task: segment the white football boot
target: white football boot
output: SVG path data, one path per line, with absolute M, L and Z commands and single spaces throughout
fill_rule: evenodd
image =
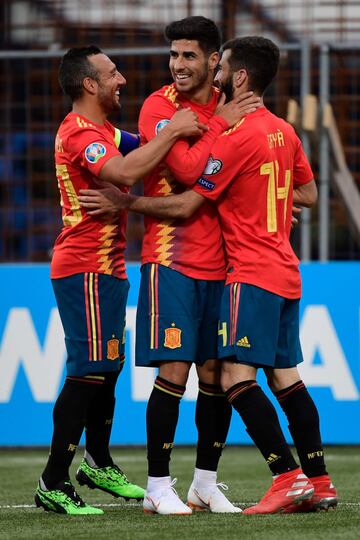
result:
M 177 480 L 175 477 L 169 484 L 168 486 L 152 491 L 146 491 L 143 502 L 144 513 L 147 513 L 167 515 L 173 514 L 182 515 L 187 515 L 192 514 L 191 508 L 182 502 L 173 486 L 174 486 Z
M 224 492 L 228 490 L 228 486 L 223 483 L 217 483 L 201 486 L 195 486 L 193 481 L 188 492 L 187 503 L 189 507 L 196 511 L 202 511 L 206 510 L 215 513 L 240 513 L 243 511 L 238 507 L 234 506 L 226 497 L 219 488 L 223 488 Z

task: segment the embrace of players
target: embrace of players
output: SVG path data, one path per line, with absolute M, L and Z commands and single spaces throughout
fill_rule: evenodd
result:
M 64 226 L 55 244 L 50 274 L 65 334 L 68 357 L 66 381 L 53 409 L 54 430 L 49 459 L 39 481 L 35 496 L 36 504 L 47 510 L 68 514 L 99 514 L 104 512 L 83 502 L 71 482 L 68 471 L 81 436 L 85 429 L 85 454 L 76 475 L 78 483 L 126 498 L 143 499 L 144 512 L 163 514 L 189 514 L 197 510 L 224 513 L 241 513 L 218 488 L 217 469 L 230 424 L 232 408 L 240 415 L 252 439 L 266 461 L 274 480 L 258 504 L 244 510 L 244 514 L 308 512 L 337 506 L 337 493 L 326 470 L 317 409 L 296 369 L 302 358 L 299 336 L 299 307 L 301 284 L 297 258 L 289 241 L 293 204 L 312 206 L 318 197 L 313 175 L 294 128 L 265 109 L 262 96 L 278 71 L 279 51 L 274 43 L 262 37 L 239 38 L 224 43 L 220 60 L 220 34 L 214 22 L 199 16 L 177 21 L 166 26 L 165 35 L 170 44 L 170 70 L 174 81 L 146 98 L 139 116 L 140 149 L 135 135 L 119 131 L 107 121 L 108 114 L 119 109 L 121 88 L 126 82 L 110 59 L 95 47 L 71 49 L 62 59 L 59 78 L 62 89 L 72 100 L 72 109 L 59 128 L 55 146 L 56 172 L 60 191 Z M 126 211 L 145 214 L 145 230 L 142 252 L 142 271 L 137 316 L 136 365 L 159 368 L 146 411 L 148 474 L 146 490 L 132 484 L 113 461 L 108 447 L 115 404 L 115 385 L 124 360 L 125 310 L 128 286 L 124 262 Z M 181 402 L 192 363 L 196 366 L 199 384 L 195 418 L 198 437 L 194 475 L 184 504 L 175 490 L 169 467 Z M 286 416 L 301 466 L 296 462 L 282 432 L 275 409 L 255 379 L 259 368 L 264 370 L 269 385 Z M 143 178 L 144 198 L 128 194 L 128 186 Z

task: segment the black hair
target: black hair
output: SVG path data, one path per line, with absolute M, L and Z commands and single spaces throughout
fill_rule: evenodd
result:
M 278 70 L 280 53 L 279 49 L 275 43 L 268 39 L 260 36 L 249 36 L 241 38 L 237 38 L 230 40 L 223 44 L 222 51 L 231 50 L 231 54 L 229 58 L 229 63 L 233 73 L 241 69 L 246 69 L 249 79 L 249 89 L 263 95 L 265 90 L 269 85 L 276 75 Z
M 86 47 L 81 47 L 71 48 L 62 58 L 59 69 L 59 83 L 62 91 L 74 101 L 82 96 L 83 92 L 83 86 L 82 84 L 85 77 L 90 77 L 93 79 L 98 80 L 98 73 L 88 58 L 93 55 L 101 54 L 102 52 L 97 46 L 88 46 Z
M 202 16 L 192 16 L 176 21 L 175 21 L 166 26 L 164 33 L 166 39 L 170 42 L 183 39 L 192 40 L 198 40 L 199 46 L 205 54 L 209 55 L 214 52 L 218 52 L 221 44 L 221 32 L 213 21 Z

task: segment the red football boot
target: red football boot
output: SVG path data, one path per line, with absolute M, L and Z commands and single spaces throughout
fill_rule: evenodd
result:
M 310 479 L 314 487 L 314 493 L 310 499 L 302 501 L 300 504 L 287 507 L 284 513 L 309 512 L 314 512 L 323 510 L 328 511 L 329 507 L 335 510 L 338 502 L 337 492 L 328 475 L 317 476 Z
M 246 509 L 242 512 L 245 514 L 262 514 L 285 513 L 286 508 L 298 504 L 307 499 L 311 498 L 314 492 L 314 488 L 312 483 L 299 467 L 296 469 L 276 476 L 273 480 L 273 484 L 260 501 L 256 505 Z

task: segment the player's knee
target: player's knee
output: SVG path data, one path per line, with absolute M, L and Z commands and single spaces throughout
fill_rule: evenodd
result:
M 189 373 L 191 367 L 191 363 L 185 362 L 167 362 L 160 365 L 159 370 L 159 376 L 164 379 L 177 385 L 185 386 L 187 382 Z
M 219 385 L 221 377 L 221 362 L 218 360 L 208 360 L 201 366 L 196 367 L 199 380 L 206 384 Z
M 266 370 L 267 381 L 270 388 L 273 392 L 277 392 L 289 387 L 294 384 L 301 380 L 297 367 L 292 368 L 280 369 L 276 369 Z
M 220 383 L 223 391 L 225 392 L 233 385 L 233 381 L 231 371 L 226 365 L 225 361 L 223 366 L 222 366 L 220 379 Z

